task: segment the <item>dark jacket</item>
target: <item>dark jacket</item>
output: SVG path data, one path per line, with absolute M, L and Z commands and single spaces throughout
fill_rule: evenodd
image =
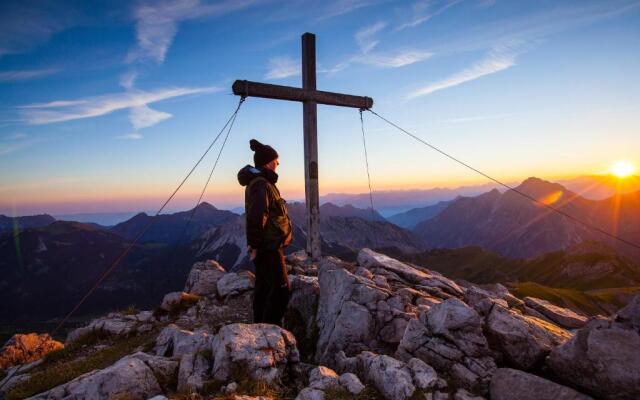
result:
M 247 242 L 253 249 L 275 249 L 286 246 L 292 241 L 292 230 L 285 199 L 281 198 L 280 193 L 275 184 L 279 176 L 273 171 L 262 168 L 257 168 L 247 165 L 238 172 L 238 181 L 242 186 L 246 186 L 245 193 L 245 210 Z

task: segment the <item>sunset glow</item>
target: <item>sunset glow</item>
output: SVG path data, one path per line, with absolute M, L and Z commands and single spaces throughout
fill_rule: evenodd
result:
M 612 165 L 610 170 L 612 174 L 619 178 L 625 178 L 634 174 L 637 168 L 630 162 L 625 160 L 621 160 L 616 162 Z

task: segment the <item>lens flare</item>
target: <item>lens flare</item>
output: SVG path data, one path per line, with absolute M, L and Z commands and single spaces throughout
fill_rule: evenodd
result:
M 612 174 L 619 178 L 625 178 L 635 173 L 636 167 L 630 162 L 625 160 L 621 160 L 616 162 L 611 166 L 610 171 Z

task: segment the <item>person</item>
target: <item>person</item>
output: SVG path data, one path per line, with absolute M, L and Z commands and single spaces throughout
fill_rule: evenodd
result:
M 278 177 L 276 170 L 279 164 L 278 154 L 271 146 L 263 144 L 253 138 L 250 142 L 250 147 L 254 152 L 254 166 L 247 165 L 238 172 L 238 182 L 245 187 L 245 209 L 246 235 L 249 255 L 254 264 L 256 278 L 253 302 L 253 315 L 254 323 L 268 323 L 281 326 L 289 300 L 290 288 L 284 257 L 284 248 L 292 241 L 292 229 L 285 200 L 281 196 L 276 184 Z

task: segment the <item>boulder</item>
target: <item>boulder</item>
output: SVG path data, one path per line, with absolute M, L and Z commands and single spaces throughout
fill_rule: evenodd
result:
M 410 320 L 395 354 L 401 359 L 407 361 L 411 358 L 415 357 L 434 367 L 439 374 L 450 377 L 456 386 L 480 393 L 487 393 L 491 376 L 496 367 L 488 342 L 483 334 L 483 321 L 479 314 L 463 302 L 455 298 L 451 298 L 431 307 L 428 311 L 419 313 L 421 318 Z
M 64 348 L 62 343 L 52 339 L 49 334 L 45 333 L 41 334 L 33 333 L 27 334 L 14 334 L 4 345 L 0 351 L 0 370 L 4 370 L 13 366 L 32 362 L 40 359 L 50 352 Z
M 486 400 L 485 397 L 479 396 L 477 396 L 464 389 L 458 389 L 453 395 L 453 400 Z
M 319 278 L 320 294 L 316 322 L 319 332 L 319 337 L 317 343 L 316 360 L 321 363 L 332 366 L 332 359 L 337 351 L 344 350 L 349 354 L 356 354 L 363 350 L 371 347 L 371 342 L 375 340 L 377 332 L 375 328 L 374 317 L 366 306 L 360 303 L 375 305 L 379 300 L 386 300 L 390 293 L 379 288 L 370 280 L 350 273 L 329 258 L 322 261 L 319 268 Z
M 464 294 L 464 301 L 481 315 L 488 315 L 495 303 L 505 308 L 509 307 L 508 303 L 504 299 L 498 298 L 488 291 L 482 289 L 471 285 Z
M 8 370 L 6 376 L 2 379 L 0 379 L 0 398 L 4 398 L 3 396 L 12 389 L 19 384 L 30 379 L 30 374 L 26 373 L 22 373 L 18 370 L 19 366 Z
M 357 261 L 360 266 L 370 269 L 382 269 L 392 272 L 408 282 L 416 284 L 421 282 L 423 280 L 429 278 L 428 274 L 399 261 L 390 257 L 367 248 L 362 248 L 358 254 Z
M 228 273 L 223 275 L 217 282 L 217 291 L 219 296 L 223 298 L 229 296 L 236 295 L 253 289 L 255 285 L 255 277 L 253 273 L 249 271 L 244 271 L 236 273 Z
M 326 397 L 324 392 L 322 390 L 309 387 L 306 387 L 299 392 L 295 399 L 296 400 L 325 400 Z
M 494 374 L 490 386 L 490 396 L 492 400 L 538 400 L 543 399 L 566 400 L 588 400 L 592 398 L 567 387 L 529 373 L 509 368 L 500 368 Z
M 231 375 L 240 371 L 254 379 L 262 380 L 270 383 L 285 377 L 289 371 L 297 369 L 300 358 L 295 339 L 291 333 L 277 326 L 268 324 L 248 324 L 236 323 L 222 327 L 212 343 L 213 359 L 212 376 L 219 380 L 226 381 L 230 378 L 238 378 Z
M 96 370 L 80 376 L 69 382 L 29 398 L 33 400 L 66 399 L 75 399 L 98 400 L 112 398 L 147 399 L 154 396 L 162 394 L 162 389 L 153 370 L 147 362 L 143 361 L 146 357 L 140 356 L 141 352 L 123 358 L 111 366 L 101 370 Z
M 579 314 L 571 310 L 557 306 L 545 300 L 532 297 L 525 297 L 524 299 L 525 305 L 540 313 L 550 320 L 564 328 L 570 329 L 581 328 L 589 321 L 588 317 Z
M 565 342 L 572 337 L 571 333 L 555 325 L 533 317 L 525 316 L 503 307 L 495 305 L 486 319 L 486 326 L 485 330 L 493 348 L 501 352 L 508 364 L 523 370 L 528 370 L 540 364 L 553 348 Z
M 170 324 L 162 330 L 156 339 L 156 341 L 153 353 L 160 356 L 180 358 L 187 354 L 194 354 L 203 349 L 209 349 L 214 337 L 205 331 L 198 331 L 194 332 L 183 329 L 174 324 Z
M 320 390 L 335 389 L 340 386 L 339 377 L 336 372 L 329 368 L 322 366 L 318 366 L 311 371 L 309 375 L 309 387 Z
M 366 388 L 361 382 L 359 378 L 355 374 L 347 372 L 340 375 L 339 380 L 340 385 L 350 393 L 357 396 L 359 394 Z
M 210 349 L 206 349 L 205 351 L 201 350 L 196 353 L 191 353 L 183 355 L 180 360 L 178 375 L 177 391 L 181 393 L 192 393 L 198 391 L 203 387 L 204 383 L 208 378 L 209 371 L 211 367 L 211 362 Z
M 306 250 L 302 249 L 295 252 L 291 253 L 286 256 L 286 261 L 290 264 L 301 266 L 306 264 L 309 260 L 308 254 L 307 254 Z
M 328 258 L 322 261 L 319 267 L 319 277 L 320 292 L 316 322 L 318 333 L 318 338 L 315 358 L 317 362 L 333 367 L 333 359 L 340 350 L 350 356 L 358 354 L 362 351 L 369 350 L 381 353 L 392 353 L 401 340 L 409 320 L 417 318 L 419 307 L 416 300 L 421 297 L 409 291 L 394 293 L 389 287 L 378 286 L 375 281 L 361 275 L 354 274 L 340 265 L 339 261 Z
M 193 265 L 189 274 L 185 285 L 184 292 L 202 296 L 217 295 L 217 282 L 226 272 L 224 268 L 217 262 L 213 260 L 205 260 L 207 261 L 197 262 Z
M 114 312 L 110 313 L 105 316 L 92 320 L 89 325 L 75 329 L 68 334 L 65 341 L 65 345 L 69 345 L 76 342 L 81 338 L 91 333 L 98 332 L 115 337 L 127 336 L 139 332 L 145 332 L 150 330 L 154 327 L 155 320 L 151 311 L 142 311 L 136 314 L 129 315 L 118 312 Z
M 174 312 L 181 309 L 186 309 L 195 304 L 200 298 L 200 296 L 184 292 L 170 292 L 164 296 L 161 304 L 160 308 L 168 312 Z
M 411 398 L 418 388 L 430 388 L 434 386 L 438 376 L 429 366 L 419 360 L 414 359 L 406 363 L 389 356 L 365 351 L 356 356 L 347 358 L 343 351 L 337 354 L 336 362 L 340 370 L 354 373 L 376 388 L 386 399 L 395 400 L 403 400 Z
M 585 392 L 606 399 L 640 399 L 640 339 L 640 327 L 638 323 L 638 315 L 640 315 L 640 296 L 636 296 L 629 305 L 619 311 L 617 315 L 608 320 L 595 319 L 591 321 L 583 328 L 577 331 L 574 337 L 551 352 L 547 360 L 547 364 L 560 379 Z

